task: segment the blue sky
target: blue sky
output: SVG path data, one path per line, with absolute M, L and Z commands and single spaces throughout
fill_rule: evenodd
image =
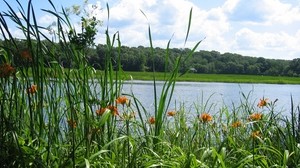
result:
M 199 50 L 215 50 L 222 53 L 227 52 L 236 53 L 248 56 L 252 56 L 279 59 L 289 59 L 300 58 L 300 0 L 210 0 L 109 0 L 89 0 L 90 4 L 98 5 L 98 8 L 92 12 L 98 19 L 103 21 L 103 26 L 99 28 L 96 40 L 96 43 L 104 43 L 105 39 L 104 32 L 108 24 L 111 35 L 112 34 L 119 31 L 122 44 L 128 46 L 149 46 L 148 29 L 148 23 L 151 27 L 152 37 L 154 47 L 166 48 L 167 42 L 172 38 L 170 48 L 192 48 L 199 40 L 206 39 L 199 45 Z M 42 8 L 49 8 L 49 3 L 45 0 L 33 0 L 33 4 L 36 10 L 38 20 L 41 25 L 49 25 L 55 21 L 54 17 L 39 10 Z M 60 8 L 61 6 L 68 7 L 74 4 L 80 5 L 84 4 L 82 0 L 52 0 L 56 7 Z M 193 15 L 190 35 L 187 43 L 183 45 L 188 23 L 189 11 L 193 7 Z M 21 36 L 20 32 L 11 24 L 11 29 L 17 37 Z M 106 2 L 110 8 L 110 20 L 107 22 Z M 7 0 L 12 6 L 16 6 L 14 0 Z M 91 5 L 87 5 L 86 10 L 90 12 L 92 11 Z M 5 5 L 1 5 L 1 11 L 6 11 Z M 79 28 L 78 22 L 74 21 L 74 26 Z M 27 1 L 21 0 L 25 6 Z M 141 11 L 143 11 L 147 17 L 144 16 Z

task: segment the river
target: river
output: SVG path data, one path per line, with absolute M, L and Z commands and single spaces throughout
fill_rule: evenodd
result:
M 249 101 L 256 105 L 261 98 L 268 98 L 268 100 L 274 102 L 277 98 L 276 105 L 276 110 L 282 111 L 283 115 L 289 115 L 291 107 L 291 95 L 293 99 L 294 105 L 299 105 L 300 101 L 300 85 L 276 84 L 254 84 L 222 83 L 194 82 L 177 82 L 169 109 L 174 110 L 178 109 L 180 105 L 184 105 L 184 108 L 192 112 L 198 107 L 202 105 L 208 104 L 205 110 L 208 111 L 215 112 L 225 105 L 227 107 L 232 109 L 234 105 L 236 108 L 241 102 L 245 100 L 242 95 L 243 94 L 247 96 Z M 121 92 L 128 94 L 132 93 L 140 100 L 147 111 L 154 111 L 154 92 L 153 81 L 141 81 L 135 80 L 133 81 L 126 81 Z M 162 81 L 156 83 L 159 94 L 163 85 Z M 213 108 L 207 109 L 211 104 Z

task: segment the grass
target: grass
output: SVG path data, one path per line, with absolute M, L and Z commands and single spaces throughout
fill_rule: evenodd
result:
M 214 82 L 235 83 L 257 83 L 276 84 L 300 84 L 300 81 L 298 77 L 276 76 L 253 75 L 249 75 L 227 74 L 205 74 L 189 73 L 185 73 L 185 74 L 177 78 L 177 81 L 183 81 L 204 82 Z M 152 73 L 150 72 L 127 72 L 126 70 L 125 74 L 125 78 L 126 80 L 130 80 L 131 78 L 135 80 L 152 80 Z M 162 72 L 156 72 L 157 79 L 159 80 L 163 80 L 164 78 L 164 73 Z
M 179 65 L 191 56 L 202 41 L 197 42 L 191 52 L 178 58 L 172 73 L 161 73 L 151 72 L 154 90 L 155 111 L 146 111 L 143 105 L 148 102 L 140 102 L 133 93 L 122 93 L 122 86 L 123 80 L 128 78 L 128 72 L 122 72 L 120 61 L 120 50 L 113 50 L 113 45 L 120 49 L 121 43 L 118 32 L 111 36 L 107 27 L 106 36 L 105 70 L 98 73 L 87 64 L 85 49 L 89 42 L 94 36 L 94 27 L 82 27 L 82 33 L 71 31 L 71 35 L 64 33 L 74 29 L 70 19 L 65 11 L 57 11 L 53 4 L 53 9 L 44 11 L 58 18 L 55 37 L 60 39 L 60 45 L 57 49 L 54 45 L 46 46 L 41 39 L 45 38 L 49 42 L 54 42 L 43 34 L 43 27 L 37 25 L 33 6 L 29 0 L 27 12 L 20 6 L 16 11 L 11 8 L 5 13 L 1 12 L 0 27 L 5 43 L 1 46 L 0 83 L 0 162 L 2 167 L 178 167 L 300 167 L 300 160 L 299 107 L 291 100 L 290 119 L 280 115 L 282 111 L 276 109 L 276 101 L 263 98 L 258 102 L 254 102 L 249 99 L 251 93 L 242 95 L 239 102 L 235 102 L 231 110 L 225 105 L 215 111 L 209 110 L 211 105 L 207 103 L 197 104 L 191 107 L 185 107 L 184 102 L 172 112 L 173 107 L 169 107 L 176 82 L 180 80 Z M 14 22 L 25 35 L 27 43 L 23 50 L 17 47 L 16 42 L 6 25 L 7 22 Z M 60 65 L 58 53 L 74 61 L 74 69 L 65 69 Z M 151 56 L 155 56 L 152 44 L 151 29 L 150 24 L 148 31 Z M 187 24 L 187 32 L 184 43 L 186 43 L 191 25 L 192 9 Z M 161 91 L 157 91 L 156 84 L 157 80 L 163 80 L 163 86 Z M 53 59 L 49 65 L 44 64 L 44 54 Z M 49 70 L 56 74 L 50 81 L 47 74 Z M 187 115 L 191 108 L 196 112 L 191 116 Z M 167 47 L 165 59 L 170 58 Z M 113 52 L 119 53 L 118 57 L 113 57 Z M 21 64 L 15 61 L 22 60 Z M 4 3 L 9 7 L 9 3 Z M 50 65 L 50 69 L 45 68 Z

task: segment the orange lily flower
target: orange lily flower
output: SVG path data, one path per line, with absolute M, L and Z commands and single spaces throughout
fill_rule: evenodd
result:
M 10 65 L 11 64 L 5 63 L 1 65 L 0 66 L 0 78 L 5 78 L 10 76 L 11 75 L 15 72 L 15 68 Z
M 253 131 L 251 134 L 252 139 L 253 138 L 256 138 L 261 137 L 260 131 Z
M 237 121 L 231 124 L 233 125 L 230 125 L 234 128 L 241 127 L 242 125 L 243 124 L 239 121 Z
M 172 117 L 176 115 L 176 111 L 168 111 L 167 114 L 167 116 L 171 116 Z
M 77 128 L 75 127 L 77 126 L 76 121 L 75 121 L 71 119 L 70 119 L 66 122 L 68 122 L 69 127 L 73 128 Z
M 37 85 L 30 85 L 32 86 L 28 88 L 27 91 L 28 93 L 33 94 L 37 92 Z
M 96 114 L 99 116 L 103 115 L 103 113 L 108 109 L 106 108 L 101 108 L 97 110 L 96 109 Z
M 207 113 L 204 113 L 200 115 L 199 119 L 204 122 L 208 122 L 213 120 L 211 119 L 213 119 L 211 115 Z
M 29 51 L 29 50 L 26 49 L 26 50 L 21 51 L 20 54 L 21 58 L 29 62 L 32 62 L 32 57 Z
M 267 106 L 268 102 L 268 98 L 262 98 L 264 99 L 260 99 L 259 103 L 256 105 L 260 108 L 261 108 L 265 106 Z
M 262 119 L 263 114 L 261 113 L 254 113 L 249 116 L 249 120 L 253 121 L 257 121 Z
M 110 106 L 107 107 L 107 109 L 109 109 L 112 113 L 114 116 L 118 116 L 119 115 L 117 107 L 115 106 L 110 105 Z
M 155 124 L 155 119 L 152 115 L 148 120 L 150 124 Z
M 125 96 L 121 96 L 117 98 L 116 101 L 117 104 L 120 104 L 125 105 L 123 104 L 128 104 L 129 101 L 127 97 Z

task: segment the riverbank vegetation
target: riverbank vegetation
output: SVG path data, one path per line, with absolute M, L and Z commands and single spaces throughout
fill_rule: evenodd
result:
M 250 75 L 230 74 L 206 74 L 190 73 L 186 73 L 183 75 L 178 77 L 176 81 L 181 81 L 202 82 L 214 82 L 235 83 L 258 83 L 277 84 L 300 84 L 300 82 L 299 77 L 277 76 L 254 75 Z M 124 74 L 124 79 L 127 80 L 151 80 L 153 79 L 152 74 L 151 72 L 143 72 L 125 71 Z M 164 73 L 162 72 L 156 72 L 156 79 L 159 80 L 164 80 Z
M 1 45 L 0 80 L 0 162 L 2 167 L 183 167 L 300 167 L 300 107 L 291 99 L 290 117 L 282 116 L 280 109 L 275 108 L 277 100 L 271 100 L 263 96 L 253 100 L 249 98 L 251 94 L 241 94 L 240 102 L 233 102 L 233 108 L 229 108 L 225 105 L 219 109 L 212 108 L 213 104 L 203 103 L 196 103 L 191 107 L 185 107 L 184 102 L 175 108 L 170 106 L 175 85 L 182 73 L 186 72 L 181 70 L 182 65 L 193 57 L 193 54 L 202 42 L 195 43 L 195 47 L 179 55 L 174 61 L 173 66 L 169 70 L 170 50 L 167 46 L 164 54 L 164 73 L 160 74 L 152 71 L 152 78 L 154 90 L 154 111 L 147 111 L 143 106 L 150 102 L 141 102 L 135 97 L 135 93 L 122 93 L 122 87 L 123 79 L 129 76 L 124 72 L 121 59 L 121 43 L 118 32 L 110 36 L 107 27 L 104 59 L 100 62 L 103 66 L 101 71 L 97 71 L 88 61 L 88 48 L 92 45 L 96 30 L 96 19 L 87 17 L 81 20 L 91 24 L 82 24 L 82 32 L 76 32 L 65 10 L 58 11 L 52 3 L 53 9 L 43 11 L 57 18 L 57 32 L 53 35 L 60 40 L 59 45 L 43 34 L 44 27 L 37 25 L 34 6 L 29 0 L 27 10 L 20 5 L 18 9 L 11 8 L 6 12 L 0 12 L 0 27 L 4 41 Z M 13 37 L 6 23 L 13 22 L 24 34 L 26 43 L 22 48 L 17 45 L 17 40 Z M 154 71 L 156 63 L 154 60 L 157 56 L 152 45 L 151 29 L 149 25 L 149 55 L 152 59 L 150 66 Z M 192 14 L 192 9 L 187 20 L 187 31 L 184 43 L 188 40 Z M 65 68 L 60 59 L 72 60 L 72 68 Z M 160 91 L 156 86 L 158 75 L 162 75 L 163 85 Z M 47 73 L 55 74 L 55 78 L 48 79 Z M 3 2 L 10 7 L 9 2 Z

